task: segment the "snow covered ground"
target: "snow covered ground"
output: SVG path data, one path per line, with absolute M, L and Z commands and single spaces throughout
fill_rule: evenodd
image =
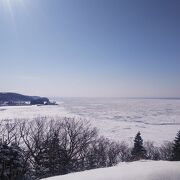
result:
M 76 173 L 74 173 L 62 176 L 58 176 L 45 179 L 43 180 L 180 180 L 180 162 L 176 162 L 156 161 L 139 161 L 137 162 L 125 163 L 121 163 L 117 166 L 109 168 L 105 168 L 92 170 Z
M 9 119 L 24 119 L 22 118 L 29 119 L 27 118 L 31 119 L 42 116 L 45 117 L 45 116 L 50 117 L 54 117 L 58 116 L 63 117 L 67 116 L 70 117 L 70 115 L 61 105 L 55 106 L 57 105 L 43 106 L 39 106 L 33 105 L 35 106 L 8 106 L 0 107 L 0 120 Z
M 44 106 L 4 107 L 0 107 L 0 120 L 4 119 L 23 118 L 29 118 L 31 119 L 40 116 L 65 117 L 76 117 L 84 119 L 90 120 L 93 126 L 97 127 L 102 135 L 114 140 L 125 141 L 132 143 L 135 135 L 140 130 L 144 141 L 150 140 L 156 142 L 156 144 L 160 144 L 164 141 L 172 141 L 174 138 L 178 130 L 180 130 L 180 100 L 156 99 L 134 99 L 102 98 L 62 98 L 59 99 L 61 103 L 57 106 Z

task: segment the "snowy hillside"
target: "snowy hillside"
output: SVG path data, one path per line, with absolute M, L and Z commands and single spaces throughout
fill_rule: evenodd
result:
M 137 162 L 125 163 L 121 163 L 121 164 L 115 167 L 98 169 L 87 171 L 76 173 L 74 173 L 62 176 L 58 176 L 45 179 L 43 180 L 180 180 L 180 162 L 176 162 L 158 161 L 139 161 Z

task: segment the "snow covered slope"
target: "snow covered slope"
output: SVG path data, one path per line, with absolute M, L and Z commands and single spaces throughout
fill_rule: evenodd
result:
M 158 161 L 140 161 L 136 162 L 126 163 L 121 163 L 117 166 L 115 167 L 98 169 L 87 171 L 76 173 L 74 173 L 62 176 L 58 176 L 50 178 L 44 179 L 45 180 L 180 180 L 180 162 L 176 162 Z

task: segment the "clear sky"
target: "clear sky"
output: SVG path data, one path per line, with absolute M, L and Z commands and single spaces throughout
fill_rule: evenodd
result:
M 118 97 L 180 97 L 180 0 L 0 0 L 0 91 L 4 92 L 11 91 L 33 95 L 52 96 L 61 96 Z

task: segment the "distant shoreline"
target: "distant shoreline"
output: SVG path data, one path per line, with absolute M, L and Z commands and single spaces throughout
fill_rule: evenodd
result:
M 23 104 L 25 105 L 1 105 L 0 103 L 0 107 L 25 107 L 38 106 L 55 106 L 60 105 L 58 103 L 54 104 L 53 103 L 51 104 L 44 105 L 42 104 L 38 104 L 30 105 L 32 104 L 28 105 Z

